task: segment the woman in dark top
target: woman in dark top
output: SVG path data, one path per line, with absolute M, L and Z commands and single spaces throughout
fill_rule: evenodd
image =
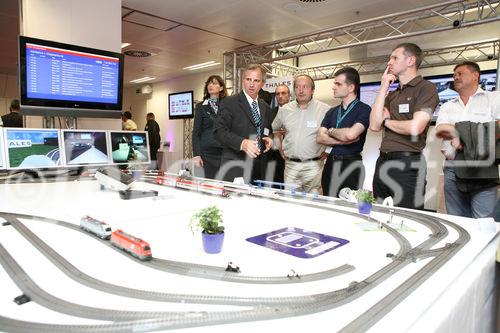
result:
M 211 75 L 205 83 L 203 102 L 196 104 L 193 132 L 192 136 L 193 156 L 193 162 L 196 167 L 203 168 L 204 177 L 214 179 L 220 167 L 222 147 L 218 141 L 216 141 L 213 135 L 213 129 L 214 121 L 217 116 L 219 103 L 221 99 L 227 96 L 227 91 L 224 82 L 220 76 L 216 75 Z M 203 176 L 197 172 L 196 173 L 197 176 Z

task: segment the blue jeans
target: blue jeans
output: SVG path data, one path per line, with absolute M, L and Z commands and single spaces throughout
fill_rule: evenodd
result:
M 444 174 L 444 189 L 446 209 L 448 214 L 472 218 L 494 217 L 495 207 L 497 203 L 497 189 L 498 185 L 494 185 L 478 190 L 466 192 L 460 191 L 457 186 L 454 169 L 446 166 L 443 170 Z

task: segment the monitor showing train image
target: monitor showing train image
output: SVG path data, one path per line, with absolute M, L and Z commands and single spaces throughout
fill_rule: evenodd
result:
M 116 164 L 139 163 L 150 163 L 149 146 L 147 132 L 141 131 L 111 131 L 110 136 L 112 155 L 112 162 Z
M 64 153 L 66 166 L 104 165 L 109 163 L 110 159 L 108 150 L 108 146 L 106 138 L 106 131 L 84 130 L 63 130 L 62 133 Z
M 56 129 L 29 129 L 7 128 L 3 130 L 6 150 L 6 156 L 7 168 L 12 169 L 33 169 L 58 167 L 62 165 L 60 131 Z

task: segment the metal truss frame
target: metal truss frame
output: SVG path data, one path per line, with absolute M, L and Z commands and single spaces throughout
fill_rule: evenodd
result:
M 194 120 L 193 118 L 185 118 L 187 119 L 183 119 L 183 159 L 189 159 L 193 157 L 192 140 L 192 132 Z
M 500 40 L 492 40 L 476 43 L 464 44 L 437 49 L 423 50 L 424 58 L 420 68 L 424 68 L 442 66 L 454 64 L 464 61 L 468 61 L 481 62 L 499 58 Z M 293 76 L 299 73 L 307 74 L 315 80 L 319 80 L 332 78 L 337 70 L 343 67 L 348 66 L 355 68 L 361 75 L 374 74 L 383 72 L 387 66 L 388 55 L 373 57 L 360 60 L 334 63 L 302 68 L 282 63 L 278 61 L 267 65 L 268 71 L 279 76 Z
M 493 22 L 500 20 L 500 0 L 465 0 L 461 1 L 450 1 L 354 23 L 254 46 L 245 46 L 224 54 L 224 78 L 226 82 L 226 87 L 234 93 L 240 90 L 238 77 L 239 71 L 250 63 L 260 63 L 271 69 L 271 73 L 280 75 L 293 72 L 296 67 L 275 62 L 324 52 L 328 52 L 352 47 L 439 32 Z M 318 78 L 326 78 L 331 76 L 330 65 L 307 68 Z M 377 67 L 368 70 L 369 63 L 363 64 L 356 60 L 360 69 L 364 66 L 362 73 L 372 73 L 382 71 Z M 431 56 L 436 59 L 445 60 L 444 52 L 439 54 L 438 50 L 428 50 L 427 57 Z M 426 59 L 425 66 L 441 66 L 443 62 Z M 498 57 L 498 43 L 496 43 L 496 57 Z M 464 52 L 457 51 L 460 57 L 464 56 Z M 369 62 L 382 62 L 371 58 Z

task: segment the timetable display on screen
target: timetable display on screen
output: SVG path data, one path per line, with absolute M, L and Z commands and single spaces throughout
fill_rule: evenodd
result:
M 31 43 L 26 43 L 26 71 L 27 89 L 26 94 L 28 98 L 35 98 L 61 100 L 104 103 L 117 103 L 118 99 L 119 79 L 119 59 L 100 55 L 75 51 Z
M 57 167 L 61 165 L 61 160 L 60 139 L 59 130 L 37 129 L 19 129 L 7 128 L 5 131 L 5 139 L 7 150 L 6 158 L 9 168 L 25 169 Z

